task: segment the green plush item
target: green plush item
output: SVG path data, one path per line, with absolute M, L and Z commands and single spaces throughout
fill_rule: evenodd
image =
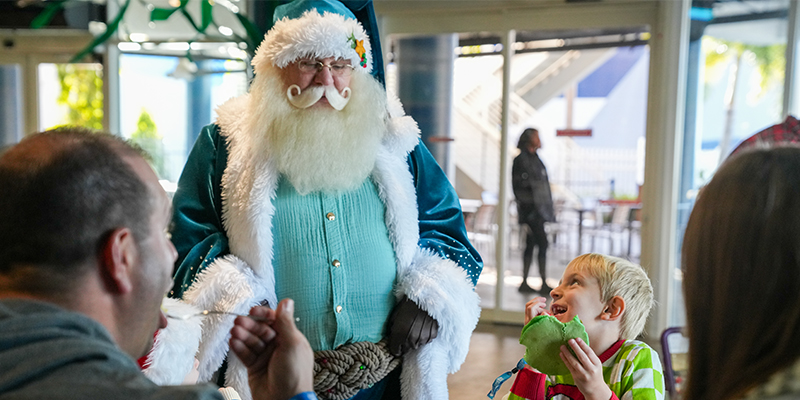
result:
M 577 315 L 572 320 L 565 324 L 550 315 L 540 315 L 532 319 L 523 329 L 520 338 L 520 343 L 526 347 L 525 360 L 530 366 L 547 375 L 566 375 L 570 373 L 566 366 L 559 356 L 560 346 L 564 345 L 572 351 L 567 343 L 568 339 L 581 338 L 589 345 L 588 336 L 582 323 Z

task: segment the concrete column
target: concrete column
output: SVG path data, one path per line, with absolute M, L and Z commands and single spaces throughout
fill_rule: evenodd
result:
M 458 38 L 455 33 L 433 36 L 401 38 L 396 43 L 395 55 L 398 79 L 398 95 L 404 106 L 406 113 L 414 118 L 419 125 L 423 141 L 452 182 L 455 177 L 455 159 L 451 156 L 452 150 L 451 120 L 452 102 L 453 70 L 455 57 L 454 52 Z
M 797 1 L 791 1 L 789 7 L 787 41 L 785 56 L 785 70 L 782 120 L 789 115 L 797 116 L 800 103 L 797 98 L 800 90 L 800 80 L 797 76 L 798 72 L 798 36 L 800 36 L 800 5 Z
M 211 91 L 213 75 L 199 75 L 187 85 L 187 93 L 189 101 L 189 111 L 188 115 L 189 121 L 189 128 L 186 139 L 185 154 L 187 157 L 191 150 L 202 128 L 212 122 L 211 109 Z M 214 61 L 195 61 L 199 70 L 215 70 Z
M 21 82 L 21 70 L 19 66 L 11 64 L 12 65 L 0 65 L 0 149 L 17 143 L 22 137 L 22 124 L 23 116 L 20 99 L 22 99 Z

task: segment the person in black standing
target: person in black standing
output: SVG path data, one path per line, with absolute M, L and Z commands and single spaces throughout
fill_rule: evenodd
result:
M 555 217 L 549 181 L 546 169 L 536 152 L 541 146 L 538 130 L 530 128 L 524 130 L 519 139 L 517 147 L 522 151 L 513 161 L 512 172 L 512 187 L 517 203 L 519 223 L 526 232 L 526 243 L 523 255 L 523 281 L 519 288 L 519 292 L 528 293 L 536 291 L 526 283 L 533 257 L 534 246 L 538 248 L 538 269 L 543 282 L 539 292 L 547 296 L 552 289 L 546 284 L 546 264 L 548 241 L 544 226 L 545 222 L 555 222 Z

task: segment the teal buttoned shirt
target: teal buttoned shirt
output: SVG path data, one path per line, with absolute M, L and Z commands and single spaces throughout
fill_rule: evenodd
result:
M 274 200 L 275 212 L 273 219 L 274 255 L 273 262 L 278 301 L 288 297 L 294 300 L 298 327 L 305 335 L 315 351 L 333 349 L 344 344 L 363 341 L 378 342 L 383 336 L 386 321 L 395 303 L 393 292 L 397 271 L 395 254 L 385 223 L 385 206 L 379 197 L 374 183 L 368 178 L 355 190 L 337 193 L 315 192 L 301 196 L 286 178 L 281 175 Z

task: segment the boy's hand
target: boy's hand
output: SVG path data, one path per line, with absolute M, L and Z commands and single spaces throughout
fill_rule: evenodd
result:
M 578 388 L 585 397 L 586 400 L 607 400 L 611 398 L 612 393 L 609 387 L 605 382 L 603 376 L 602 363 L 591 348 L 583 341 L 583 340 L 579 339 L 570 339 L 568 343 L 575 354 L 574 357 L 569 351 L 566 346 L 561 346 L 560 356 L 569 370 Z
M 525 310 L 525 324 L 526 324 L 535 317 L 544 314 L 550 315 L 547 311 L 546 303 L 547 299 L 544 297 L 536 297 L 526 303 Z

